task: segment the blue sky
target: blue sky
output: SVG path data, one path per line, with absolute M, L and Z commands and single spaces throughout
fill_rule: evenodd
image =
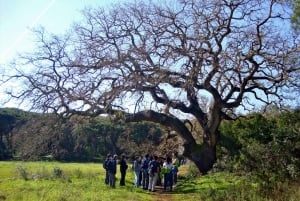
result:
M 44 26 L 46 30 L 55 33 L 61 33 L 69 28 L 73 21 L 79 20 L 81 16 L 80 11 L 86 6 L 104 6 L 117 0 L 0 0 L 0 64 L 5 64 L 12 58 L 15 56 L 16 52 L 26 51 L 32 44 L 32 35 L 29 29 L 39 26 Z
M 10 61 L 17 56 L 17 53 L 21 53 L 29 50 L 34 47 L 33 39 L 33 35 L 30 30 L 35 27 L 43 26 L 48 31 L 56 34 L 63 33 L 68 30 L 74 21 L 80 20 L 82 16 L 80 12 L 84 7 L 90 6 L 97 7 L 99 6 L 104 7 L 119 1 L 117 0 L 0 0 L 0 75 L 4 70 Z M 2 92 L 6 89 L 0 86 L 0 107 L 19 107 L 11 102 L 7 104 L 1 104 L 1 100 L 5 100 L 5 94 Z
M 0 77 L 3 72 L 5 67 L 9 71 L 7 67 L 9 62 L 20 53 L 34 48 L 33 35 L 30 31 L 31 28 L 42 26 L 48 31 L 56 34 L 63 33 L 70 28 L 73 22 L 80 20 L 82 16 L 80 12 L 84 7 L 90 6 L 97 7 L 97 6 L 104 7 L 109 6 L 110 4 L 119 2 L 122 0 L 0 0 Z M 5 87 L 0 87 L 0 107 L 19 107 L 15 103 L 11 102 L 8 104 L 1 104 L 6 97 L 3 91 L 5 91 Z

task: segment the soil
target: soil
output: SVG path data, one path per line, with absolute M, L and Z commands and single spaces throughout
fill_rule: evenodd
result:
M 163 190 L 163 186 L 156 186 L 156 191 L 154 192 L 149 192 L 152 193 L 154 195 L 154 199 L 152 200 L 157 201 L 170 201 L 172 200 L 171 195 L 172 192 L 168 191 L 164 192 Z

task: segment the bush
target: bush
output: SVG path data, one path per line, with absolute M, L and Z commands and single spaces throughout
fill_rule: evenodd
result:
M 25 167 L 20 165 L 16 167 L 18 175 L 18 176 L 25 180 L 29 180 L 29 173 Z
M 63 176 L 63 171 L 58 167 L 54 167 L 53 170 L 53 174 L 55 178 L 62 178 Z
M 278 115 L 270 115 L 264 116 L 260 114 L 251 115 L 244 119 L 233 122 L 224 122 L 221 127 L 221 133 L 223 134 L 218 152 L 218 158 L 221 159 L 215 166 L 215 170 L 229 170 L 247 172 L 255 176 L 264 188 L 273 188 L 277 182 L 286 180 L 287 179 L 297 179 L 300 175 L 299 145 L 300 137 L 299 133 L 300 127 L 300 110 L 296 110 L 292 112 L 282 113 Z

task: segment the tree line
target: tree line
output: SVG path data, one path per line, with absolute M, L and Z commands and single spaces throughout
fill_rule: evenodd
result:
M 70 161 L 102 161 L 107 153 L 126 154 L 129 158 L 146 153 L 152 153 L 159 154 L 182 150 L 183 143 L 175 132 L 150 122 L 129 123 L 112 121 L 107 117 L 86 118 L 75 116 L 67 120 L 61 121 L 54 114 L 37 114 L 16 109 L 2 108 L 0 112 L 0 160 L 47 160 Z M 234 121 L 224 121 L 220 127 L 220 142 L 217 147 L 217 153 L 218 159 L 214 166 L 212 171 L 239 171 L 253 173 L 261 179 L 265 180 L 269 183 L 284 178 L 298 178 L 300 174 L 300 108 L 281 112 L 275 108 L 269 108 L 266 113 L 256 112 Z M 197 134 L 202 132 L 196 125 L 196 121 L 192 121 Z M 203 139 L 198 136 L 199 140 Z
M 38 114 L 10 108 L 0 109 L 0 160 L 16 159 L 25 160 L 43 160 L 48 159 L 63 161 L 90 161 L 101 160 L 108 153 L 123 153 L 129 156 L 133 156 L 137 154 L 142 154 L 153 149 L 153 147 L 159 147 L 161 141 L 164 141 L 163 129 L 156 124 L 143 122 L 137 123 L 129 123 L 120 122 L 114 123 L 107 117 L 98 117 L 92 118 L 75 116 L 69 119 L 59 119 L 55 114 Z

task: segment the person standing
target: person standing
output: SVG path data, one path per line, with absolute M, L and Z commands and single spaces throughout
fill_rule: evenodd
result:
M 162 170 L 164 175 L 164 190 L 165 192 L 168 186 L 170 187 L 170 191 L 174 190 L 173 189 L 173 176 L 172 169 L 173 167 L 172 162 L 172 158 L 168 156 L 165 162 L 164 162 Z
M 178 153 L 176 152 L 174 152 L 172 161 L 173 169 L 172 167 L 173 179 L 173 183 L 176 184 L 177 182 L 177 176 L 180 164 L 180 160 L 178 156 Z
M 155 192 L 155 188 L 157 181 L 159 173 L 159 167 L 160 165 L 158 161 L 158 157 L 157 156 L 153 156 L 153 159 L 150 161 L 149 166 L 149 185 L 148 190 L 154 192 Z
M 108 185 L 109 184 L 109 180 L 108 167 L 108 163 L 110 159 L 111 155 L 112 154 L 107 154 L 107 156 L 103 163 L 103 167 L 105 170 L 105 184 Z
M 146 190 L 148 189 L 149 181 L 148 167 L 149 163 L 149 154 L 146 154 L 142 161 L 142 171 L 141 169 L 142 175 L 142 187 L 145 191 Z
M 125 156 L 123 154 L 120 161 L 120 174 L 121 172 L 120 186 L 125 186 L 125 180 L 126 172 L 128 168 L 128 167 Z
M 141 160 L 140 156 L 136 156 L 136 157 L 133 163 L 133 168 L 135 179 L 134 183 L 135 187 L 139 187 L 140 185 L 140 180 L 141 164 Z
M 109 180 L 109 184 L 111 188 L 115 188 L 116 175 L 117 167 L 117 155 L 114 155 L 114 157 L 110 157 L 110 159 L 108 163 L 108 170 Z

